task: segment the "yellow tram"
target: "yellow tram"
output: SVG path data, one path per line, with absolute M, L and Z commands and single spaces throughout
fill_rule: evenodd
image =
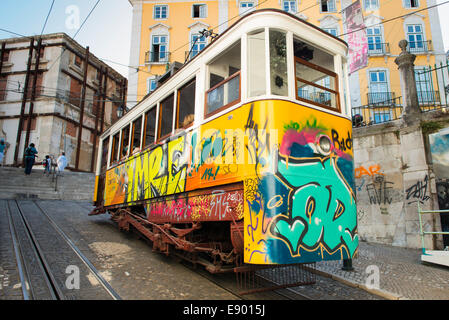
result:
M 133 228 L 152 241 L 153 248 L 165 253 L 175 252 L 204 265 L 213 273 L 243 263 L 260 265 L 287 264 L 352 258 L 357 251 L 358 242 L 354 179 L 352 135 L 347 67 L 347 46 L 345 42 L 288 13 L 271 8 L 247 14 L 225 31 L 102 134 L 96 167 L 95 209 L 91 214 L 109 212 L 122 230 Z

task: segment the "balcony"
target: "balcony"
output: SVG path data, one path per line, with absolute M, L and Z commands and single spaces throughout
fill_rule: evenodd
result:
M 396 120 L 400 118 L 402 114 L 402 106 L 401 97 L 394 97 L 394 94 L 386 92 L 385 93 L 379 94 L 372 94 L 374 99 L 381 98 L 383 94 L 385 98 L 389 96 L 393 98 L 387 100 L 381 101 L 364 106 L 356 107 L 352 108 L 352 115 L 353 127 L 368 126 Z
M 147 51 L 145 54 L 145 64 L 158 63 L 164 63 L 169 62 L 170 52 L 165 51 L 161 51 L 157 52 Z
M 407 47 L 407 51 L 410 53 L 416 54 L 423 53 L 427 53 L 433 50 L 432 43 L 431 39 L 427 41 L 423 41 L 409 42 Z
M 367 96 L 367 102 L 368 106 L 388 106 L 394 104 L 395 94 L 394 92 L 377 92 L 375 93 L 368 93 Z
M 433 105 L 438 105 L 441 103 L 440 100 L 440 95 L 439 91 L 419 91 L 417 92 L 418 96 L 418 101 L 420 106 Z
M 390 53 L 390 50 L 389 43 L 368 43 L 368 54 L 371 55 L 385 55 Z

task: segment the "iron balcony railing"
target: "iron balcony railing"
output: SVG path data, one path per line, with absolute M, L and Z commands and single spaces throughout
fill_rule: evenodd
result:
M 165 62 L 169 62 L 170 54 L 170 52 L 166 51 L 161 51 L 157 52 L 147 51 L 145 54 L 145 63 L 152 63 Z
M 374 93 L 370 92 L 372 93 L 367 93 L 367 105 L 378 105 L 376 106 L 383 105 L 389 105 L 393 102 L 394 102 L 395 97 L 395 93 L 393 92 L 376 92 Z
M 423 41 L 409 42 L 407 47 L 407 51 L 410 53 L 426 53 L 433 50 L 432 45 L 432 41 L 430 40 L 426 40 L 428 41 Z
M 368 54 L 371 55 L 384 55 L 390 53 L 390 48 L 389 43 L 368 43 Z
M 402 108 L 401 97 L 394 98 L 364 106 L 356 107 L 352 108 L 352 118 L 354 127 L 367 126 L 391 121 L 396 120 L 400 118 L 402 114 Z
M 438 91 L 417 91 L 419 104 L 420 106 L 429 105 L 437 105 L 441 104 L 440 97 L 440 95 Z

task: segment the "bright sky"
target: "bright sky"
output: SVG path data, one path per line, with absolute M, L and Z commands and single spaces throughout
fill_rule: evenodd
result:
M 101 0 L 75 39 L 84 47 L 89 46 L 91 52 L 100 58 L 111 60 L 125 65 L 129 65 L 130 37 L 132 14 L 132 8 L 128 0 Z M 0 0 L 0 29 L 6 29 L 24 35 L 40 35 L 53 0 Z M 82 23 L 98 0 L 55 0 L 52 10 L 45 28 L 44 33 L 64 32 L 73 37 L 77 31 L 76 27 Z M 438 6 L 445 50 L 449 50 L 449 3 Z M 128 77 L 129 68 L 105 60 L 108 64 L 126 77 Z M 0 39 L 15 37 L 11 34 L 0 30 Z M 449 0 L 437 0 L 437 3 L 449 2 Z

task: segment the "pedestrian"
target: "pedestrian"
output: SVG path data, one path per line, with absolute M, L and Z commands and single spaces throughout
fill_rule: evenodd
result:
M 38 152 L 35 148 L 35 147 L 34 143 L 31 143 L 27 149 L 26 147 L 25 154 L 25 173 L 26 175 L 30 175 L 31 173 L 31 171 L 35 161 L 35 158 Z
M 6 146 L 4 139 L 2 138 L 0 141 L 0 166 L 4 165 L 3 164 L 3 162 Z
M 67 165 L 67 160 L 63 151 L 62 154 L 58 157 L 57 162 L 58 169 L 59 173 L 62 173 Z
M 44 162 L 44 174 L 45 174 L 49 175 L 51 171 L 51 167 L 52 163 L 51 159 L 49 155 L 46 155 Z

